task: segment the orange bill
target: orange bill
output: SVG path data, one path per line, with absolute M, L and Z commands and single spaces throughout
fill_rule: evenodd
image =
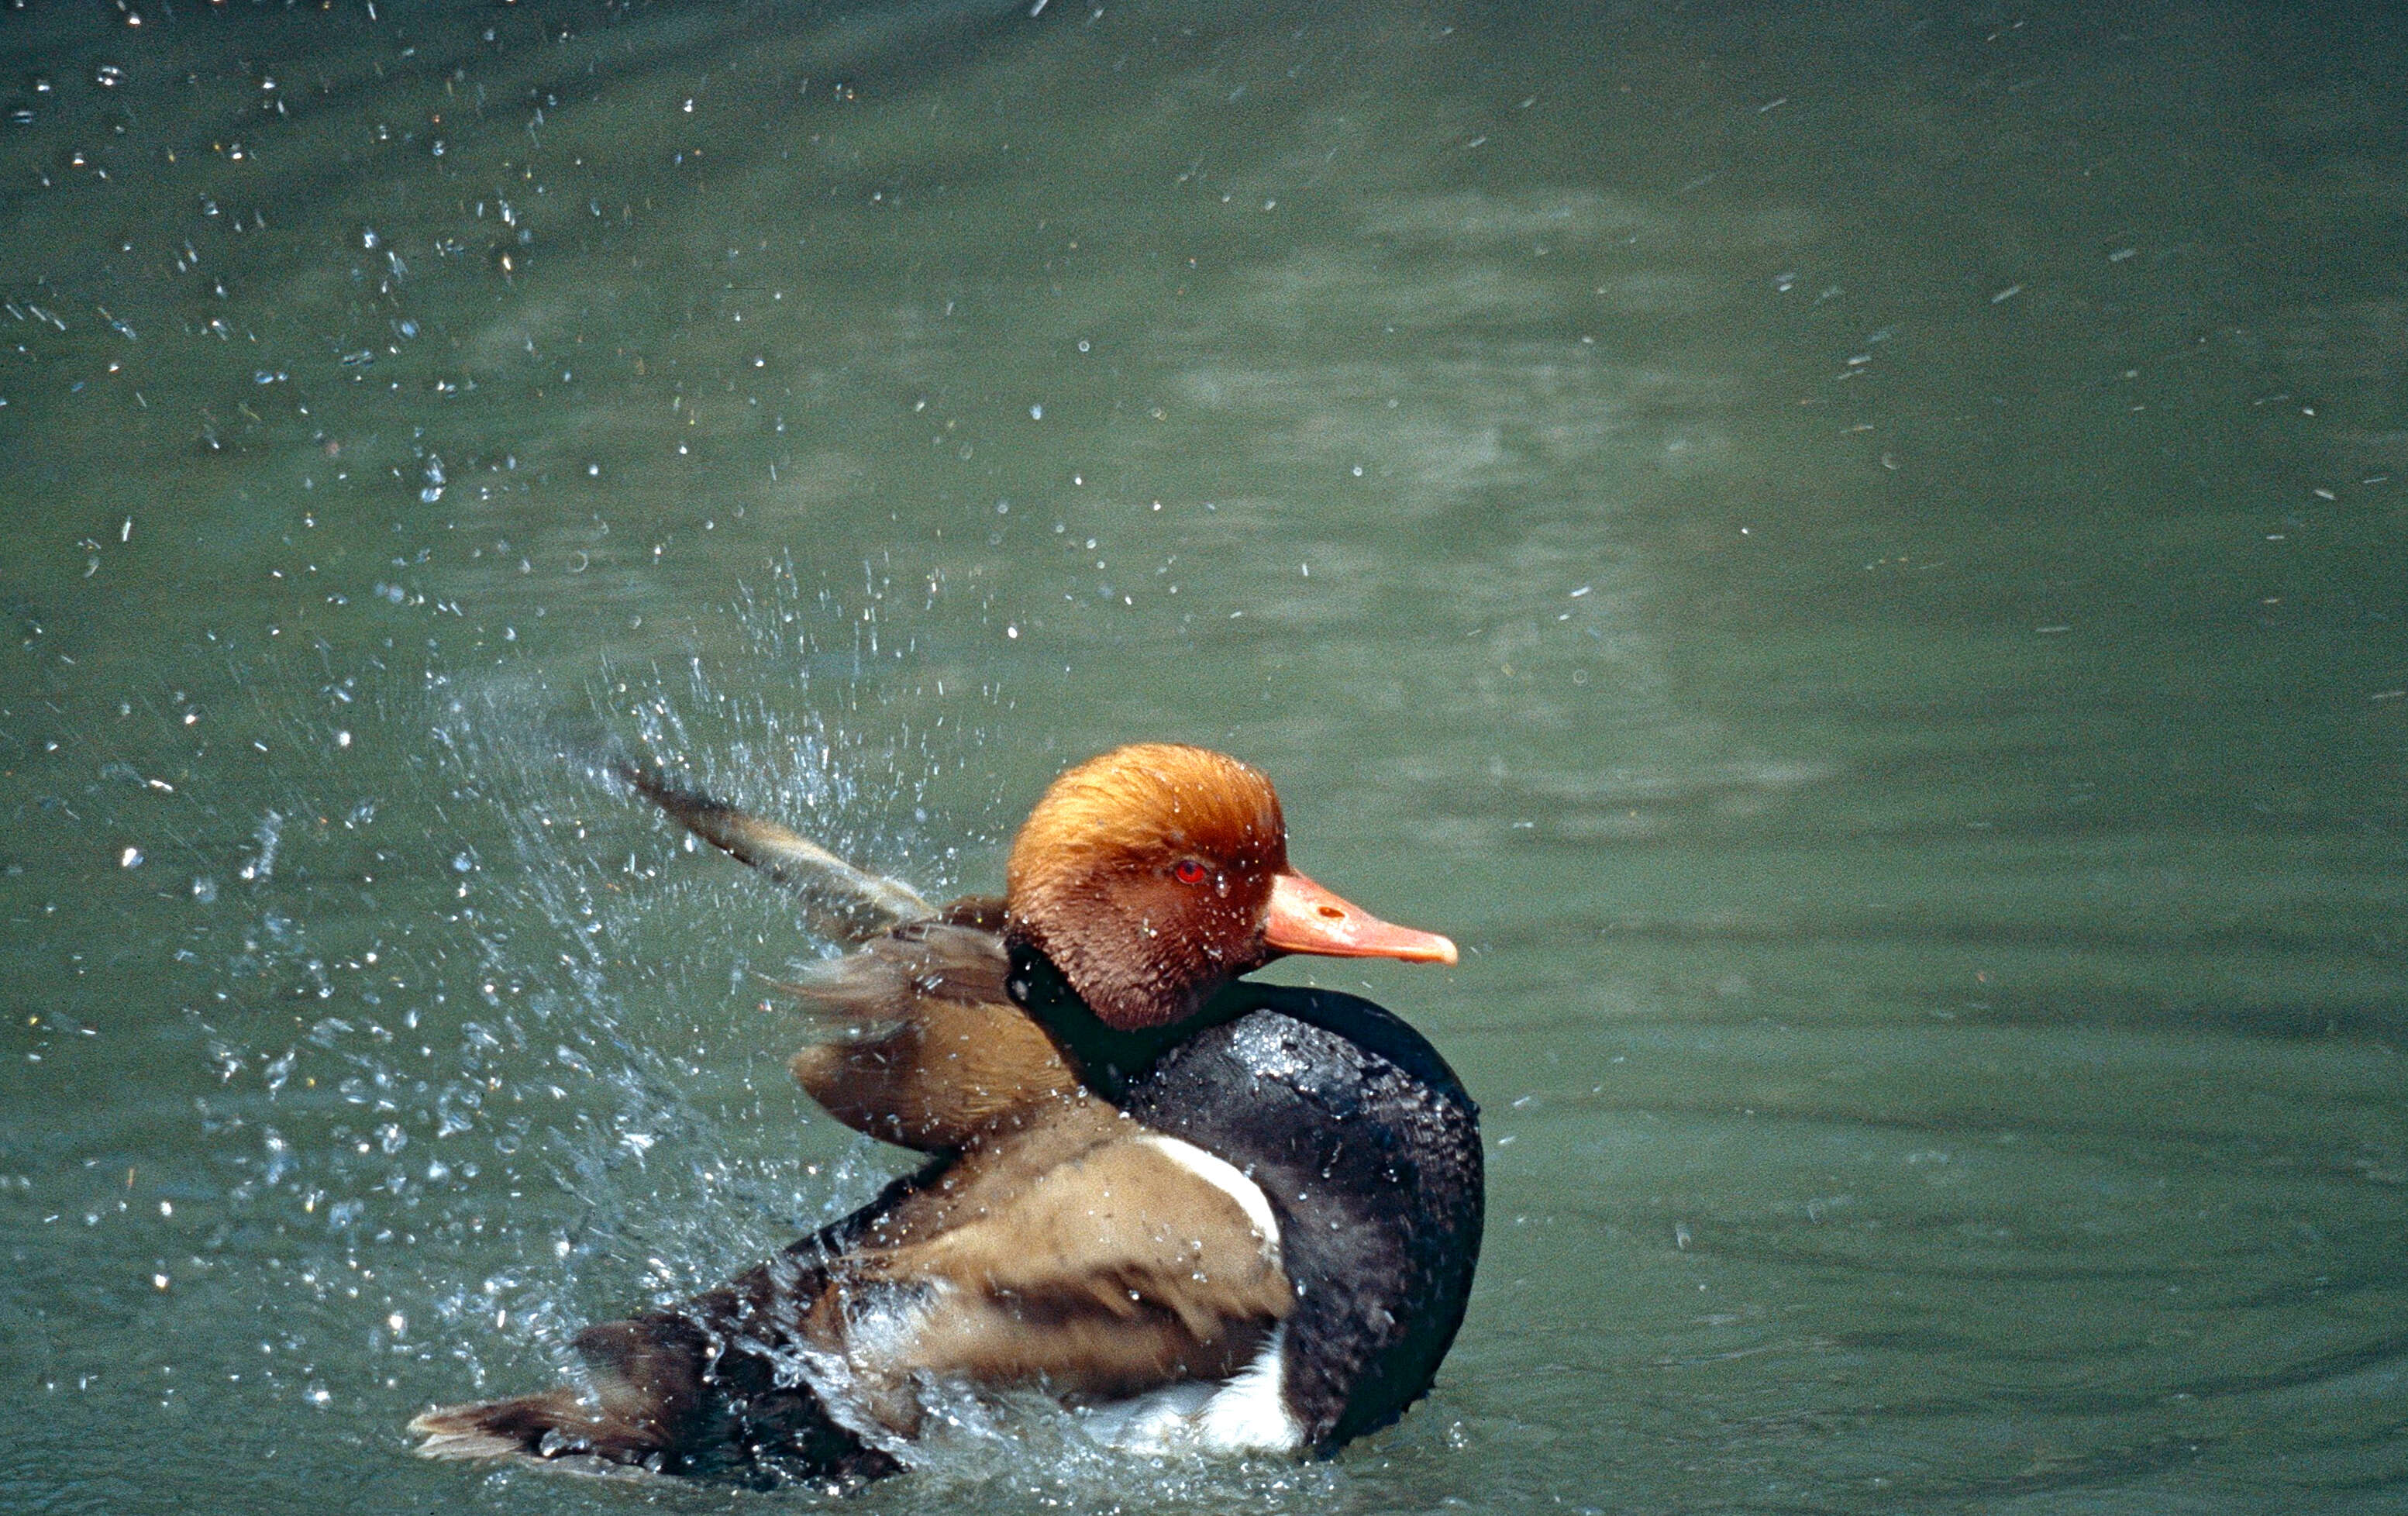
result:
M 1388 957 L 1408 962 L 1456 964 L 1456 946 L 1445 936 L 1405 928 L 1380 920 L 1298 873 L 1283 872 L 1276 876 L 1265 922 L 1265 941 L 1281 951 L 1340 957 Z

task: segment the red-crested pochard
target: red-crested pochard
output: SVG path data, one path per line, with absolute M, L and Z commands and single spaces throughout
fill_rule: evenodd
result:
M 814 928 L 859 946 L 792 988 L 845 1035 L 806 1049 L 792 1065 L 805 1089 L 847 1125 L 936 1156 L 858 1211 L 721 1288 L 656 1313 L 589 1327 L 576 1340 L 588 1372 L 576 1383 L 515 1400 L 432 1409 L 410 1423 L 429 1457 L 576 1456 L 675 1472 L 859 1479 L 908 1464 L 932 1386 L 1038 1387 L 1074 1407 L 1110 1444 L 1215 1452 L 1326 1452 L 1394 1419 L 1426 1391 L 1462 1318 L 1481 1239 L 1484 1181 L 1476 1108 L 1437 1051 L 1381 1007 L 1337 993 L 1244 983 L 1239 977 L 1287 952 L 1455 963 L 1449 939 L 1381 922 L 1289 867 L 1281 806 L 1268 779 L 1237 759 L 1193 747 L 1142 743 L 1090 759 L 1055 779 L 1014 840 L 1004 897 L 934 908 L 906 886 L 856 869 L 790 832 L 632 769 L 627 778 L 694 832 L 796 888 Z

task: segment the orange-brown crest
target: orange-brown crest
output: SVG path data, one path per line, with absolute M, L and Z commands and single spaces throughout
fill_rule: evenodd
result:
M 1148 743 L 1119 748 L 1063 773 L 1040 799 L 1015 840 L 1008 869 L 1008 905 L 1012 932 L 1047 954 L 1100 1021 L 1125 1030 L 1166 1024 L 1194 1013 L 1219 984 L 1268 960 L 1260 924 L 1274 877 L 1286 866 L 1284 826 L 1277 796 L 1264 775 L 1231 757 L 1193 746 Z

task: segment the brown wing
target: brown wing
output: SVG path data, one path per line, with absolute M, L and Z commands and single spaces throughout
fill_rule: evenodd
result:
M 657 770 L 625 763 L 620 769 L 625 780 L 693 833 L 795 891 L 813 930 L 859 948 L 786 985 L 829 1036 L 793 1057 L 789 1065 L 804 1090 L 844 1124 L 882 1139 L 932 1153 L 960 1150 L 983 1129 L 1012 1112 L 1075 1088 L 1077 1082 L 1045 1034 L 1008 1001 L 1001 900 L 969 896 L 939 911 L 905 883 L 858 868 L 789 829 L 673 781 Z
M 1046 1142 L 1002 1154 L 982 1172 L 979 1151 L 965 1158 L 960 1182 L 907 1206 L 881 1232 L 902 1240 L 863 1251 L 838 1265 L 828 1293 L 812 1314 L 812 1334 L 832 1345 L 838 1336 L 872 1413 L 907 1434 L 919 1376 L 958 1379 L 989 1387 L 1041 1383 L 1058 1396 L 1120 1397 L 1187 1380 L 1224 1380 L 1244 1366 L 1294 1306 L 1275 1225 L 1268 1236 L 1228 1187 L 1200 1171 L 1191 1148 L 1105 1114 L 1106 1137 L 1068 1161 L 1038 1168 Z
M 932 921 L 906 924 L 841 958 L 816 965 L 798 981 L 785 985 L 829 1037 L 795 1055 L 789 1065 L 801 1086 L 836 1119 L 868 1135 L 923 1151 L 956 1151 L 1002 1119 L 1076 1090 L 1078 1081 L 1046 1033 L 1005 994 L 1008 961 L 1001 939 L 984 927 Z

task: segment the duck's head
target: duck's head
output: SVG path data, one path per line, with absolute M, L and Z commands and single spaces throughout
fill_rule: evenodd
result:
M 1182 744 L 1125 746 L 1072 767 L 1051 785 L 1017 836 L 1008 865 L 1007 911 L 1010 937 L 1044 952 L 1103 1024 L 1125 1032 L 1158 1027 L 1186 1019 L 1226 981 L 1289 952 L 1454 964 L 1457 951 L 1446 937 L 1394 926 L 1363 911 L 1289 867 L 1281 807 L 1270 782 L 1255 769 L 1224 754 Z

